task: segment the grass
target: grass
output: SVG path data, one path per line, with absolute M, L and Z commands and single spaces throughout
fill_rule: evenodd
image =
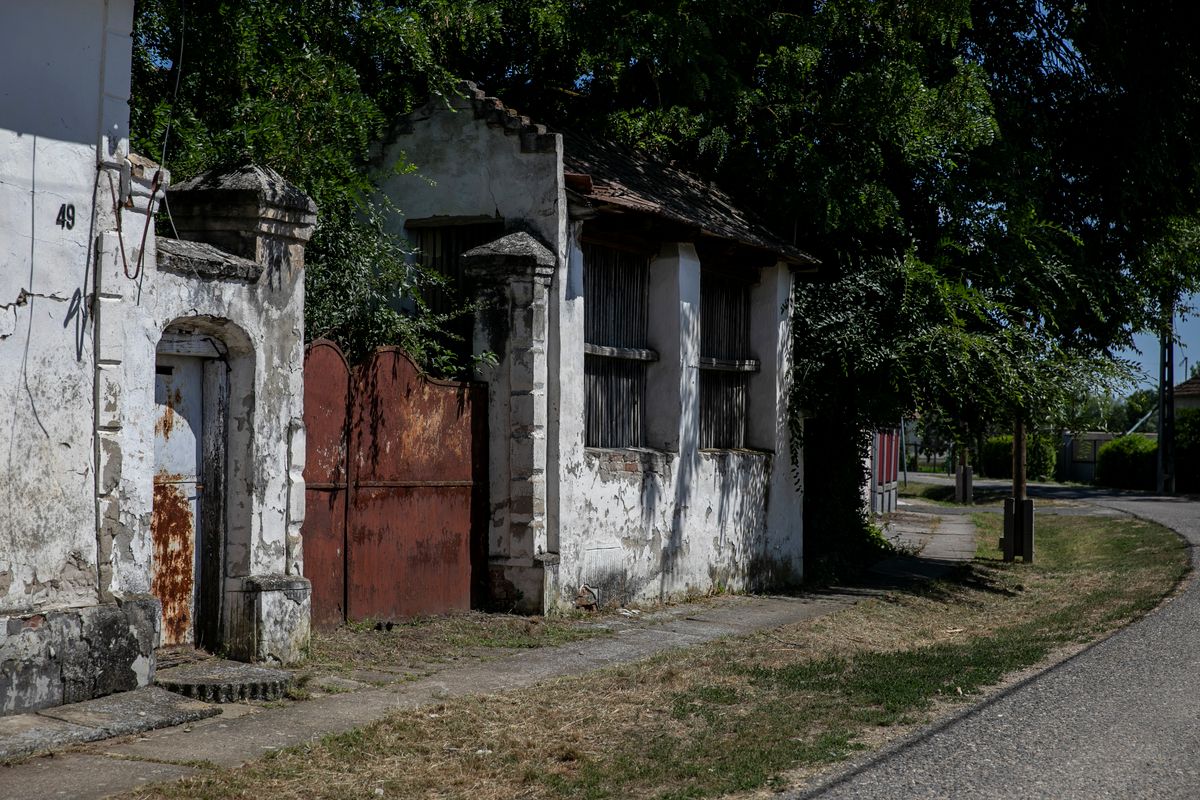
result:
M 736 639 L 726 639 L 578 677 L 499 694 L 446 701 L 434 707 L 398 713 L 374 725 L 280 752 L 236 770 L 213 769 L 186 781 L 141 789 L 126 798 L 359 798 L 641 798 L 764 797 L 862 749 L 873 748 L 971 698 L 1013 673 L 1109 632 L 1153 608 L 1187 572 L 1187 549 L 1173 533 L 1151 523 L 1112 517 L 1045 517 L 1038 520 L 1037 561 L 1005 564 L 995 548 L 1001 522 L 995 514 L 976 514 L 979 556 L 939 582 L 890 593 L 829 616 Z

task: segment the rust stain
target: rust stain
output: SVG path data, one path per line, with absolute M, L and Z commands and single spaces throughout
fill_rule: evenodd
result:
M 151 530 L 154 566 L 151 591 L 162 602 L 163 616 L 163 645 L 184 643 L 190 641 L 191 621 L 191 605 L 194 577 L 194 530 L 190 504 L 178 484 L 168 483 L 174 476 L 159 473 L 155 479 Z
M 175 425 L 175 419 L 176 413 L 175 408 L 181 401 L 181 396 L 180 391 L 177 387 L 173 395 L 168 395 L 167 402 L 163 407 L 162 413 L 155 425 L 155 434 L 162 434 L 164 439 L 169 439 Z

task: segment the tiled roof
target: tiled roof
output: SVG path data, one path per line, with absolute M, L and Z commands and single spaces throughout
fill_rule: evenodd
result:
M 1193 377 L 1175 386 L 1174 391 L 1175 397 L 1186 396 L 1200 396 L 1200 377 Z
M 652 157 L 574 133 L 563 132 L 563 164 L 568 191 L 577 199 L 596 207 L 650 215 L 696 229 L 699 234 L 732 241 L 771 252 L 792 263 L 815 265 L 818 261 L 806 252 L 778 238 L 736 206 L 731 198 L 714 185 Z M 521 138 L 522 151 L 543 152 L 553 148 L 554 134 L 483 91 L 474 82 L 463 82 L 460 90 L 470 100 L 476 117 Z
M 779 239 L 735 205 L 731 198 L 715 186 L 654 158 L 574 133 L 564 133 L 564 170 L 568 175 L 568 186 L 579 196 L 600 207 L 608 206 L 634 212 L 654 215 L 673 222 L 697 228 L 700 233 L 771 251 L 792 262 L 803 264 L 816 264 L 817 260 L 807 253 Z

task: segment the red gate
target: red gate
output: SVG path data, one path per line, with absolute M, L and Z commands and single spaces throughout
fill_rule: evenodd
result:
M 408 356 L 396 348 L 380 348 L 366 364 L 351 370 L 334 343 L 319 341 L 310 346 L 305 365 L 305 421 L 307 426 L 305 573 L 312 583 L 313 625 L 322 628 L 334 627 L 346 619 L 390 619 L 468 609 L 482 574 L 486 473 L 486 385 L 424 378 Z

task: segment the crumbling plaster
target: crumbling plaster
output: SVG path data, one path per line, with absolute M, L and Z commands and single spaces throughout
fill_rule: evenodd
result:
M 133 0 L 46 0 L 7 8 L 0 32 L 0 66 L 7 75 L 21 75 L 0 89 L 0 426 L 0 715 L 145 685 L 153 678 L 153 650 L 159 635 L 159 602 L 150 595 L 155 350 L 166 326 L 180 323 L 223 340 L 233 381 L 244 388 L 231 410 L 229 538 L 237 544 L 230 557 L 231 593 L 276 593 L 290 604 L 282 622 L 246 651 L 249 657 L 289 658 L 308 640 L 307 603 L 302 576 L 283 589 L 262 583 L 263 575 L 300 576 L 304 446 L 302 416 L 302 247 L 314 220 L 303 219 L 297 238 L 268 235 L 282 227 L 275 218 L 253 219 L 248 239 L 263 244 L 264 285 L 158 270 L 152 213 L 170 181 L 165 172 L 155 184 L 156 165 L 128 153 L 128 124 Z M 274 596 L 252 603 L 264 613 L 273 613 Z
M 98 602 L 93 414 L 93 331 L 88 314 L 97 219 L 109 186 L 98 181 L 97 163 L 118 160 L 126 150 L 133 0 L 96 3 L 85 0 L 52 0 L 8 9 L 0 33 L 0 62 L 6 75 L 21 75 L 0 90 L 0 285 L 0 447 L 0 614 L 84 606 Z M 45 58 L 52 31 L 56 58 Z

